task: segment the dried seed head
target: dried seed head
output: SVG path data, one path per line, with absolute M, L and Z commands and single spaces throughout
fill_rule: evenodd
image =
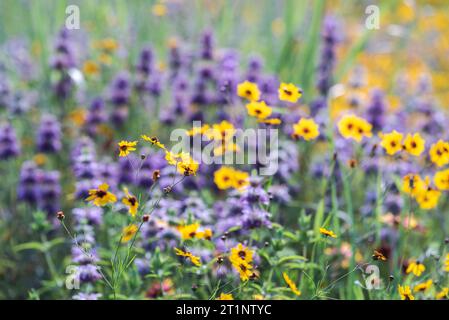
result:
M 160 170 L 155 170 L 153 173 L 153 180 L 154 182 L 158 180 L 160 177 Z
M 65 217 L 64 213 L 62 211 L 58 211 L 60 212 L 57 212 L 57 219 L 61 221 L 65 218 Z
M 145 154 L 141 154 L 140 156 L 141 160 L 145 160 L 146 159 L 146 155 Z
M 150 218 L 150 215 L 148 214 L 146 214 L 142 216 L 142 221 L 144 222 L 148 222 Z
M 217 257 L 217 262 L 218 264 L 222 264 L 224 262 L 224 258 L 222 256 L 218 256 L 220 257 Z
M 169 193 L 172 191 L 172 187 L 170 186 L 168 186 L 163 189 L 164 193 L 168 194 Z

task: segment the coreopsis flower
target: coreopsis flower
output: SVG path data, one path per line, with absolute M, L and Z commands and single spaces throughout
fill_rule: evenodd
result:
M 224 166 L 223 165 L 220 169 L 214 172 L 214 182 L 219 189 L 221 190 L 225 190 L 230 188 L 234 185 L 233 184 L 234 169 L 230 167 Z
M 442 140 L 439 140 L 438 142 L 432 145 L 429 151 L 429 153 L 431 161 L 439 167 L 441 167 L 449 163 L 449 143 Z
M 234 268 L 239 274 L 241 280 L 244 281 L 248 281 L 253 275 L 253 266 L 247 262 L 243 260 L 239 259 L 240 260 L 231 260 L 232 265 Z
M 441 192 L 430 187 L 427 187 L 427 188 L 420 191 L 416 196 L 416 200 L 420 206 L 421 209 L 429 210 L 434 208 L 437 206 L 439 199 L 441 195 Z
M 404 146 L 405 151 L 414 156 L 419 156 L 424 152 L 425 148 L 425 141 L 421 136 L 419 133 L 412 134 L 414 135 L 409 134 L 405 137 L 403 148 Z
M 134 224 L 132 224 L 128 226 L 123 228 L 122 233 L 121 243 L 126 243 L 132 239 L 137 232 L 139 227 Z
M 320 228 L 319 231 L 321 234 L 327 237 L 329 237 L 336 238 L 337 236 L 333 231 L 325 229 L 326 228 Z
M 98 188 L 99 189 L 90 189 L 89 191 L 89 195 L 86 199 L 86 201 L 92 201 L 94 205 L 99 206 L 104 206 L 108 204 L 109 203 L 114 203 L 118 200 L 117 199 L 115 195 L 108 191 L 109 187 L 110 186 L 106 183 L 102 183 Z
M 418 284 L 414 286 L 413 291 L 414 292 L 423 292 L 427 290 L 432 286 L 433 282 L 430 278 L 428 281 L 421 283 Z
M 229 294 L 221 293 L 219 297 L 215 300 L 234 300 L 233 296 L 231 295 L 233 294 Z
M 260 91 L 257 85 L 257 84 L 248 81 L 244 81 L 244 82 L 239 84 L 237 87 L 237 92 L 238 96 L 239 96 L 246 99 L 250 101 L 258 101 L 260 98 Z
M 240 242 L 238 245 L 232 248 L 231 247 L 230 256 L 230 260 L 235 261 L 237 261 L 242 260 L 248 262 L 246 263 L 251 263 L 253 259 L 253 251 L 248 248 L 249 247 L 243 246 Z
M 192 239 L 197 237 L 198 231 L 199 227 L 200 229 L 200 225 L 199 223 L 195 223 L 193 224 L 177 226 L 179 227 L 177 228 L 181 235 L 181 238 L 184 240 Z
M 444 263 L 444 270 L 445 272 L 449 272 L 449 252 L 446 256 Z
M 177 248 L 174 248 L 176 255 L 184 257 L 191 261 L 195 266 L 201 266 L 200 258 L 187 251 L 184 251 Z
M 165 149 L 165 145 L 160 142 L 158 138 L 153 136 L 154 137 L 150 137 L 148 136 L 143 134 L 142 136 L 141 134 L 141 138 L 146 141 L 150 142 L 151 144 L 156 146 L 162 149 Z
M 359 142 L 364 138 L 362 137 L 368 137 L 368 138 L 372 136 L 372 125 L 365 120 L 354 115 L 346 115 L 339 121 L 338 126 L 339 131 L 342 136 L 347 139 L 353 139 Z
M 189 136 L 202 135 L 210 129 L 210 126 L 207 124 L 202 125 L 204 126 L 198 127 L 194 127 L 190 130 L 187 130 L 186 133 Z
M 407 194 L 409 194 L 414 197 L 425 188 L 425 182 L 419 175 L 415 174 L 409 174 L 403 177 L 403 185 L 402 190 Z
M 84 74 L 92 76 L 92 75 L 96 75 L 99 73 L 100 69 L 98 65 L 98 64 L 91 60 L 88 60 L 84 62 L 83 67 L 83 72 Z
M 404 286 L 398 285 L 398 291 L 401 298 L 401 300 L 415 300 L 415 298 L 412 294 L 410 287 L 411 286 Z
M 295 295 L 299 296 L 301 295 L 301 291 L 299 290 L 298 289 L 295 283 L 291 280 L 287 274 L 288 273 L 283 272 L 283 277 L 288 286 L 289 286 L 291 290 Z
M 165 158 L 170 165 L 172 165 L 176 166 L 178 172 L 186 176 L 195 175 L 198 170 L 199 166 L 198 162 L 197 162 L 191 157 L 189 153 L 182 152 L 177 154 L 171 153 L 173 152 L 166 151 L 166 155 Z
M 259 119 L 264 119 L 268 117 L 272 114 L 272 109 L 263 101 L 258 102 L 256 101 L 252 101 L 246 105 L 246 108 L 249 115 L 255 117 Z
M 124 157 L 128 155 L 131 152 L 136 150 L 135 146 L 136 146 L 138 142 L 136 141 L 127 141 L 123 140 L 118 143 L 119 149 L 119 155 L 120 157 Z
M 94 48 L 95 47 L 109 53 L 111 53 L 117 50 L 119 46 L 118 42 L 115 39 L 111 38 L 105 38 L 103 39 L 98 41 L 94 44 Z
M 391 131 L 393 132 L 387 133 L 379 133 L 379 136 L 382 140 L 380 144 L 385 150 L 387 154 L 392 155 L 393 155 L 401 151 L 403 147 L 402 141 L 403 139 L 403 134 L 398 132 L 395 130 Z
M 421 276 L 421 275 L 426 269 L 425 265 L 423 264 L 419 261 L 413 261 L 411 262 L 410 262 L 406 270 L 406 272 L 407 274 L 412 273 L 416 276 Z
M 382 253 L 376 250 L 374 250 L 374 252 L 372 256 L 373 259 L 375 260 L 382 261 L 386 261 L 387 259 Z
M 449 288 L 447 287 L 445 287 L 435 295 L 435 298 L 439 300 L 444 299 L 448 299 L 449 293 Z
M 234 170 L 234 176 L 233 174 L 232 185 L 234 189 L 240 190 L 244 189 L 249 183 L 249 174 L 246 172 L 238 170 Z
M 136 215 L 139 204 L 137 199 L 134 195 L 130 194 L 128 188 L 124 188 L 125 197 L 122 199 L 122 203 L 128 207 L 129 208 L 129 212 L 132 216 L 133 217 Z
M 234 136 L 236 130 L 233 124 L 225 120 L 224 120 L 217 124 L 213 124 L 211 128 L 209 130 L 205 130 L 204 134 L 210 139 L 213 140 L 219 140 L 226 141 L 230 139 Z
M 293 103 L 296 103 L 298 100 L 302 95 L 302 90 L 295 86 L 294 84 L 290 83 L 286 83 L 282 82 L 280 85 L 278 90 L 279 98 L 281 101 L 285 101 Z
M 435 185 L 439 190 L 443 190 L 445 191 L 449 190 L 449 169 L 447 169 L 445 170 L 436 172 L 434 176 L 434 181 Z
M 298 137 L 302 137 L 304 140 L 309 141 L 314 139 L 318 137 L 319 135 L 319 127 L 317 123 L 312 119 L 301 118 L 297 123 L 293 125 L 293 129 L 294 131 L 292 135 L 297 138 Z

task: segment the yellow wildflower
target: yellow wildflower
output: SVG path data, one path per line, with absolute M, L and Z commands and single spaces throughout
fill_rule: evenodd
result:
M 339 121 L 338 126 L 339 131 L 342 136 L 347 139 L 353 139 L 359 142 L 364 138 L 362 137 L 368 137 L 368 138 L 372 136 L 372 125 L 365 120 L 354 115 L 346 115 Z
M 132 224 L 128 226 L 124 228 L 123 227 L 121 242 L 124 243 L 130 241 L 137 232 L 138 231 L 138 227 L 136 225 Z
M 296 137 L 302 137 L 304 140 L 309 141 L 314 139 L 318 137 L 319 135 L 319 128 L 318 123 L 317 125 L 313 119 L 311 119 L 301 118 L 298 122 L 298 123 L 293 125 L 294 133 L 293 131 L 293 136 Z
M 238 96 L 239 96 L 246 99 L 250 101 L 258 101 L 260 98 L 260 91 L 257 85 L 257 84 L 248 81 L 244 81 L 244 82 L 239 84 L 237 88 L 237 92 Z
M 385 150 L 387 154 L 392 155 L 393 155 L 402 150 L 402 143 L 403 135 L 395 130 L 391 131 L 393 132 L 387 133 L 379 133 L 379 136 L 382 140 L 380 144 Z
M 106 183 L 102 183 L 98 188 L 99 189 L 90 189 L 89 192 L 89 197 L 85 199 L 87 200 L 85 201 L 92 201 L 94 205 L 99 206 L 104 206 L 109 203 L 113 203 L 117 201 L 116 196 L 110 192 L 108 191 L 109 187 L 110 186 Z
M 133 142 L 123 140 L 118 143 L 119 149 L 119 155 L 120 157 L 124 157 L 128 155 L 131 152 L 136 150 L 135 146 L 137 145 L 137 141 L 133 141 Z
M 283 272 L 283 277 L 288 286 L 289 286 L 291 290 L 295 295 L 299 296 L 301 295 L 301 291 L 299 291 L 297 287 L 293 281 L 291 280 L 287 274 L 288 273 Z
M 129 208 L 129 212 L 132 216 L 133 217 L 136 215 L 139 204 L 136 197 L 135 196 L 130 194 L 128 188 L 124 188 L 125 196 L 122 200 L 122 203 L 128 207 Z
M 409 133 L 405 139 L 404 144 L 404 149 L 410 154 L 414 156 L 419 156 L 424 152 L 425 148 L 425 141 L 418 132 L 412 135 L 410 134 Z
M 141 138 L 146 141 L 150 142 L 151 144 L 156 146 L 162 149 L 166 149 L 165 148 L 164 144 L 161 143 L 157 137 L 150 137 L 146 135 L 141 135 Z
M 302 90 L 295 86 L 294 84 L 290 83 L 283 83 L 283 81 L 280 85 L 278 90 L 279 98 L 282 101 L 287 101 L 295 104 L 302 95 Z
M 439 300 L 443 299 L 447 299 L 449 294 L 449 289 L 448 287 L 444 287 L 441 291 L 436 294 L 435 298 Z
M 449 143 L 441 140 L 438 141 L 438 142 L 432 145 L 429 151 L 429 153 L 431 161 L 439 167 L 441 167 L 449 163 Z
M 447 169 L 445 170 L 436 172 L 434 179 L 435 186 L 440 190 L 444 190 L 445 191 L 449 190 L 449 169 Z
M 253 251 L 248 248 L 249 247 L 243 246 L 240 242 L 239 244 L 231 249 L 230 258 L 231 261 L 237 261 L 237 262 L 241 260 L 248 262 L 246 263 L 251 263 L 253 259 Z
M 337 236 L 333 231 L 325 229 L 326 228 L 320 228 L 319 231 L 321 234 L 327 236 L 325 237 L 329 237 L 336 238 Z
M 255 117 L 259 119 L 264 119 L 270 116 L 272 112 L 272 109 L 263 101 L 258 102 L 256 101 L 252 101 L 246 105 L 247 110 L 249 115 Z
M 87 75 L 96 75 L 99 73 L 100 69 L 97 63 L 93 62 L 95 61 L 87 60 L 89 61 L 85 61 L 83 65 L 83 73 Z
M 423 292 L 427 290 L 432 286 L 433 282 L 431 279 L 427 281 L 419 284 L 415 285 L 413 289 L 414 292 Z
M 411 292 L 410 286 L 404 286 L 398 285 L 398 291 L 400 295 L 402 301 L 403 300 L 415 300 L 415 299 Z
M 190 252 L 181 250 L 177 248 L 174 248 L 176 255 L 184 257 L 190 260 L 194 265 L 198 267 L 201 266 L 200 258 L 197 256 L 195 256 L 191 253 Z
M 413 261 L 411 262 L 410 262 L 406 270 L 406 272 L 407 274 L 412 273 L 416 276 L 418 276 L 419 277 L 426 269 L 425 265 L 423 264 L 419 261 Z
M 234 300 L 232 294 L 229 294 L 221 293 L 219 297 L 215 300 Z

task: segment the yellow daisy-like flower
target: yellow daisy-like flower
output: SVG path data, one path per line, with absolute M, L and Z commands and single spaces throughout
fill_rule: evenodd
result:
M 293 131 L 294 129 L 293 136 L 296 137 L 302 137 L 304 140 L 309 141 L 314 139 L 318 137 L 319 135 L 319 128 L 318 123 L 317 125 L 313 119 L 311 119 L 301 118 L 298 122 L 298 123 L 293 125 Z
M 291 290 L 295 295 L 299 296 L 301 295 L 301 291 L 299 290 L 298 289 L 295 283 L 291 280 L 287 274 L 288 273 L 283 272 L 283 277 L 288 286 L 289 286 Z
M 426 188 L 426 184 L 425 183 L 419 175 L 415 174 L 409 174 L 403 177 L 403 185 L 402 189 L 406 194 L 410 194 L 414 197 L 420 193 L 420 192 Z
M 241 281 L 247 281 L 253 276 L 254 272 L 252 271 L 253 267 L 252 265 L 245 261 L 240 259 L 241 260 L 235 261 L 237 260 L 231 260 L 232 265 L 234 268 L 239 273 Z
M 401 298 L 401 300 L 415 300 L 414 296 L 413 296 L 411 291 L 410 286 L 404 286 L 398 285 L 398 291 Z
M 225 166 L 222 166 L 221 168 L 214 172 L 214 182 L 219 189 L 221 190 L 225 190 L 233 187 L 233 182 L 234 172 L 235 172 L 233 168 Z
M 87 75 L 96 75 L 99 73 L 100 69 L 100 68 L 97 63 L 93 62 L 95 61 L 88 60 L 84 62 L 83 67 L 83 73 Z
M 195 256 L 191 253 L 190 252 L 181 250 L 177 248 L 174 248 L 176 255 L 184 257 L 191 261 L 192 263 L 193 264 L 198 267 L 201 266 L 200 258 L 197 256 Z
M 259 119 L 264 119 L 268 117 L 272 114 L 272 109 L 263 101 L 259 102 L 255 101 L 252 101 L 246 105 L 246 108 L 249 115 L 255 117 Z
M 429 153 L 431 161 L 439 167 L 441 167 L 449 163 L 449 143 L 441 140 L 438 141 L 438 142 L 432 145 L 429 151 Z
M 118 143 L 119 149 L 119 155 L 120 157 L 124 157 L 128 155 L 131 152 L 136 150 L 135 146 L 136 146 L 138 142 L 136 141 L 127 141 L 123 140 Z
M 372 125 L 365 120 L 354 115 L 346 115 L 339 121 L 338 126 L 339 131 L 342 136 L 347 139 L 353 139 L 360 143 L 364 136 L 368 138 L 372 136 Z
M 189 136 L 202 135 L 210 129 L 210 126 L 207 124 L 204 125 L 200 127 L 194 127 L 190 130 L 187 130 L 186 133 Z
M 410 154 L 414 156 L 419 156 L 424 152 L 425 148 L 425 141 L 421 136 L 419 133 L 412 134 L 414 135 L 408 134 L 406 137 L 404 141 L 404 149 Z
M 231 139 L 234 135 L 236 130 L 233 124 L 225 120 L 223 120 L 223 121 L 217 124 L 213 124 L 212 128 L 205 130 L 204 134 L 210 139 L 213 140 L 218 140 L 227 141 Z
M 379 133 L 379 136 L 382 140 L 380 144 L 385 150 L 387 154 L 392 155 L 396 154 L 396 153 L 401 151 L 403 147 L 402 142 L 403 138 L 403 134 L 398 132 L 395 130 L 391 131 L 393 132 L 387 133 Z
M 198 223 L 194 223 L 194 224 L 178 226 L 178 230 L 181 234 L 181 238 L 184 240 L 186 240 L 194 238 L 197 236 L 198 229 L 200 228 L 200 224 Z
M 100 49 L 110 53 L 118 49 L 118 44 L 116 40 L 112 38 L 106 38 L 97 42 L 96 47 Z
M 443 190 L 445 191 L 449 190 L 449 169 L 447 169 L 445 170 L 436 172 L 434 177 L 434 181 L 435 185 L 439 190 Z
M 160 17 L 165 16 L 167 12 L 167 8 L 164 4 L 160 3 L 156 3 L 158 4 L 153 5 L 152 10 L 152 14 L 155 16 Z
M 166 151 L 166 155 L 165 158 L 170 165 L 172 165 L 176 166 L 178 172 L 186 176 L 195 175 L 199 168 L 199 164 L 191 157 L 189 153 L 182 152 L 177 154 L 171 153 L 173 152 Z
M 431 279 L 427 281 L 419 284 L 415 285 L 413 289 L 414 292 L 423 292 L 427 290 L 432 286 L 433 282 Z
M 99 189 L 90 189 L 89 191 L 89 195 L 86 199 L 86 201 L 92 201 L 95 206 L 99 206 L 101 207 L 106 205 L 109 203 L 114 203 L 118 200 L 117 199 L 115 195 L 108 191 L 109 187 L 110 186 L 106 183 L 102 183 L 98 188 Z
M 231 295 L 233 294 L 229 294 L 221 293 L 219 297 L 215 300 L 234 300 L 233 296 Z
M 213 233 L 211 229 L 207 228 L 208 229 L 204 229 L 204 231 L 198 231 L 196 235 L 197 238 L 202 239 L 211 240 Z
M 260 98 L 260 91 L 257 85 L 257 84 L 248 81 L 244 81 L 244 82 L 239 84 L 237 87 L 237 92 L 238 96 L 239 96 L 246 99 L 250 101 L 258 101 Z
M 426 269 L 425 265 L 418 261 L 412 261 L 408 266 L 406 270 L 406 272 L 407 274 L 412 273 L 416 276 L 421 276 L 421 275 Z
M 232 185 L 234 189 L 240 190 L 244 189 L 249 183 L 249 175 L 247 172 L 236 170 L 234 170 L 234 176 L 233 174 Z
M 282 82 L 280 85 L 278 90 L 279 98 L 281 101 L 285 101 L 293 103 L 296 103 L 298 100 L 302 95 L 302 90 L 295 86 L 294 84 L 290 83 L 286 83 Z
M 321 234 L 327 236 L 325 237 L 329 237 L 336 238 L 337 236 L 333 231 L 325 229 L 326 228 L 320 228 L 319 231 Z
M 139 204 L 136 197 L 134 195 L 130 194 L 128 188 L 124 188 L 125 197 L 122 199 L 122 203 L 128 207 L 129 208 L 129 212 L 132 216 L 133 217 L 136 215 Z
M 421 209 L 428 210 L 435 208 L 438 204 L 439 199 L 441 195 L 441 192 L 432 188 L 428 187 L 428 188 L 421 191 L 416 195 L 416 200 L 420 206 Z
M 128 226 L 124 228 L 123 228 L 121 241 L 122 243 L 126 243 L 132 239 L 137 232 L 138 231 L 138 227 L 136 225 L 132 224 Z
M 449 293 L 449 289 L 448 287 L 444 287 L 441 291 L 436 294 L 435 298 L 439 300 L 444 299 L 448 299 Z
M 231 261 L 235 261 L 237 262 L 241 260 L 248 262 L 246 263 L 251 263 L 253 259 L 253 251 L 239 243 L 237 246 L 232 248 L 231 250 L 230 259 Z
M 151 143 L 151 144 L 156 146 L 162 149 L 165 149 L 165 145 L 160 142 L 158 138 L 154 136 L 150 137 L 146 135 L 141 135 L 141 138 L 146 141 Z

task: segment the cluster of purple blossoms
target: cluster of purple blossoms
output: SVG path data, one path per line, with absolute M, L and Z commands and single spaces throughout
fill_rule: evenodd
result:
M 87 207 L 85 208 L 77 208 L 73 209 L 73 214 L 75 222 L 75 233 L 78 235 L 75 242 L 72 247 L 72 261 L 77 264 L 76 271 L 76 275 L 75 279 L 79 285 L 88 284 L 92 284 L 101 279 L 102 277 L 97 264 L 99 258 L 95 249 L 95 226 L 102 224 L 102 218 L 103 212 L 101 208 L 95 207 Z M 92 292 L 92 286 L 87 285 L 86 288 L 89 292 L 82 292 L 73 296 L 73 299 L 78 300 L 96 300 L 102 295 Z
M 17 138 L 16 133 L 13 126 L 10 124 L 4 123 L 6 124 L 0 124 L 0 160 L 5 160 L 16 157 L 20 154 L 20 144 Z
M 58 34 L 55 43 L 55 49 L 54 56 L 51 58 L 50 63 L 51 68 L 57 71 L 57 79 L 53 86 L 54 91 L 56 96 L 61 99 L 67 99 L 72 93 L 74 85 L 74 82 L 69 73 L 71 69 L 76 67 L 77 64 L 75 43 L 71 36 L 70 32 L 64 27 Z
M 109 101 L 113 107 L 112 113 L 110 117 L 112 122 L 117 126 L 122 126 L 128 118 L 129 112 L 128 106 L 131 93 L 131 88 L 130 77 L 127 72 L 121 72 L 116 75 L 111 84 L 109 90 Z
M 93 99 L 87 111 L 86 120 L 84 128 L 85 132 L 91 137 L 95 137 L 98 132 L 98 126 L 106 122 L 107 120 L 107 116 L 105 108 L 105 103 L 101 96 Z
M 52 115 L 43 115 L 37 133 L 37 137 L 36 146 L 38 152 L 47 153 L 55 153 L 61 150 L 62 146 L 61 138 L 62 136 L 61 126 L 58 120 Z
M 62 191 L 59 180 L 60 180 L 60 175 L 58 171 L 46 171 L 39 168 L 37 166 L 34 162 L 29 161 L 23 163 L 20 173 L 18 188 L 18 199 L 36 207 L 46 212 L 50 216 L 55 214 L 60 208 L 59 204 Z
M 72 169 L 76 179 L 75 190 L 75 198 L 80 199 L 85 199 L 88 195 L 88 191 L 101 183 L 98 178 L 98 164 L 96 161 L 95 145 L 91 139 L 84 137 L 77 141 L 72 150 L 71 156 L 72 160 Z

